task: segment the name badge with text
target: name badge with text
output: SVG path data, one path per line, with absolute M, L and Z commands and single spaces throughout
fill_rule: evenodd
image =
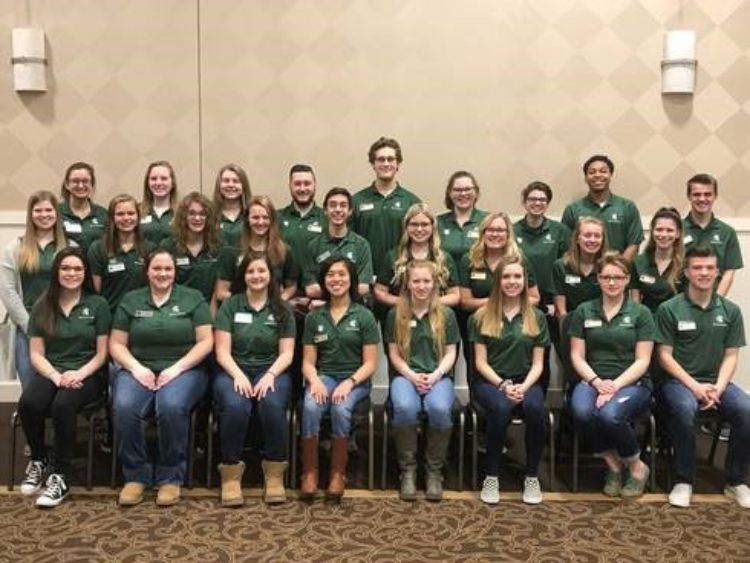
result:
M 240 312 L 236 312 L 234 315 L 234 322 L 241 324 L 251 324 L 253 321 L 253 317 L 252 313 Z
M 602 320 L 600 319 L 586 319 L 584 322 L 584 328 L 598 328 L 602 327 Z
M 696 323 L 693 321 L 678 321 L 678 328 L 677 326 L 678 331 L 693 331 L 697 329 Z

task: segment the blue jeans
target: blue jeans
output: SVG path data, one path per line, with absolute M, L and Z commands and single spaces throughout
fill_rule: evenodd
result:
M 330 398 L 337 385 L 344 381 L 320 374 L 319 377 L 328 391 L 328 398 L 324 404 L 320 405 L 316 403 L 310 391 L 309 384 L 305 389 L 303 401 L 302 430 L 302 437 L 307 438 L 318 435 L 320 430 L 321 420 L 324 414 L 330 412 L 331 420 L 331 433 L 333 437 L 349 437 L 352 425 L 352 414 L 358 402 L 370 395 L 370 382 L 354 387 L 343 403 L 337 405 L 333 405 Z
M 420 395 L 413 383 L 401 375 L 396 375 L 390 383 L 390 399 L 393 409 L 393 426 L 416 425 L 418 414 L 424 409 L 427 415 L 428 425 L 440 429 L 447 429 L 453 427 L 452 414 L 452 408 L 455 397 L 453 380 L 448 377 L 441 378 L 427 394 Z
M 24 391 L 27 388 L 30 382 L 35 375 L 35 371 L 31 364 L 29 346 L 29 340 L 27 335 L 18 327 L 16 327 L 15 348 L 15 365 L 19 380 Z
M 113 417 L 116 440 L 126 482 L 137 482 L 145 485 L 182 484 L 185 477 L 190 418 L 192 411 L 203 397 L 207 386 L 207 376 L 203 368 L 197 367 L 184 372 L 164 387 L 154 392 L 142 386 L 126 369 L 120 369 L 115 378 L 113 388 Z M 155 471 L 148 458 L 143 420 L 153 414 L 156 416 L 159 449 Z
M 227 372 L 222 370 L 215 377 L 213 383 L 213 395 L 219 422 L 219 431 L 222 463 L 233 464 L 242 460 L 245 440 L 250 423 L 253 407 L 257 408 L 260 419 L 263 442 L 262 457 L 272 461 L 285 461 L 287 456 L 288 428 L 286 413 L 289 403 L 291 387 L 291 379 L 287 373 L 279 374 L 275 379 L 275 387 L 273 391 L 269 390 L 264 399 L 260 400 L 244 397 L 234 390 L 234 380 Z M 246 373 L 254 386 L 266 372 L 267 367 Z
M 476 378 L 472 386 L 473 397 L 486 412 L 487 453 L 486 458 L 486 474 L 492 476 L 498 476 L 501 454 L 506 441 L 506 432 L 514 411 L 517 407 L 522 410 L 525 424 L 526 476 L 537 476 L 544 445 L 545 429 L 545 423 L 544 390 L 540 383 L 534 385 L 525 393 L 523 402 L 516 404 L 511 401 L 507 397 L 504 392 L 484 379 Z
M 661 388 L 668 415 L 668 427 L 674 451 L 672 466 L 675 482 L 693 483 L 696 469 L 696 444 L 695 439 L 696 415 L 699 411 L 698 401 L 690 390 L 676 379 L 669 378 Z M 737 485 L 745 482 L 750 466 L 750 395 L 730 382 L 721 397 L 717 410 L 722 419 L 729 421 L 731 429 L 725 465 L 725 475 L 727 484 L 731 486 Z
M 640 449 L 632 422 L 648 410 L 650 403 L 651 393 L 647 386 L 639 385 L 630 385 L 619 389 L 606 404 L 597 410 L 595 405 L 598 393 L 594 387 L 584 382 L 579 382 L 574 388 L 571 399 L 571 407 L 576 422 L 592 446 L 593 451 L 598 454 L 615 449 L 621 460 L 631 461 L 640 455 Z

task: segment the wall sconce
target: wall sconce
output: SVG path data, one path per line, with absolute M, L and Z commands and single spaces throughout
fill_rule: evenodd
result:
M 697 62 L 695 58 L 696 32 L 687 30 L 677 30 L 667 32 L 664 42 L 663 53 L 663 59 L 661 63 L 662 75 L 662 94 L 693 94 L 695 90 L 696 72 Z
M 12 33 L 12 56 L 14 88 L 16 92 L 47 92 L 46 73 L 46 59 L 44 30 L 37 28 L 13 28 Z

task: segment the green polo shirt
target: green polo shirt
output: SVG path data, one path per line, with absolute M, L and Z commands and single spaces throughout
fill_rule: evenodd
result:
M 461 226 L 457 224 L 455 213 L 452 211 L 445 212 L 437 217 L 437 221 L 441 244 L 441 248 L 446 252 L 450 254 L 456 264 L 459 264 L 463 256 L 468 253 L 470 248 L 479 239 L 479 226 L 488 213 L 484 211 L 474 208 L 468 220 Z
M 144 263 L 144 257 L 140 255 L 135 247 L 125 253 L 120 249 L 111 257 L 107 256 L 102 238 L 91 245 L 88 254 L 88 260 L 92 275 L 101 277 L 102 282 L 100 294 L 107 300 L 113 313 L 120 301 L 127 292 L 145 285 Z M 155 247 L 146 242 L 146 255 Z
M 59 210 L 63 223 L 63 228 L 68 239 L 73 241 L 86 253 L 93 242 L 102 238 L 107 220 L 107 209 L 90 201 L 90 212 L 85 218 L 81 219 L 78 215 L 74 214 L 67 201 L 63 201 L 59 206 Z
M 49 243 L 43 248 L 39 247 L 39 268 L 34 272 L 30 272 L 19 268 L 22 293 L 24 306 L 29 313 L 34 304 L 42 294 L 49 286 L 54 258 L 58 251 L 54 242 Z
M 278 222 L 281 235 L 284 240 L 293 250 L 301 255 L 306 249 L 307 245 L 311 238 L 323 234 L 327 225 L 327 221 L 324 210 L 315 203 L 303 217 L 291 202 L 289 205 L 279 210 L 278 217 Z
M 308 242 L 306 250 L 302 255 L 303 263 L 303 286 L 308 286 L 317 283 L 321 264 L 331 256 L 344 257 L 353 262 L 356 268 L 359 283 L 365 283 L 369 285 L 373 284 L 373 274 L 372 257 L 369 243 L 362 237 L 349 230 L 343 238 L 333 238 L 327 232 L 316 236 Z
M 639 291 L 641 295 L 641 302 L 650 309 L 652 313 L 655 313 L 660 304 L 671 298 L 676 294 L 684 290 L 684 279 L 681 275 L 675 285 L 675 289 L 672 288 L 664 275 L 660 274 L 652 254 L 642 253 L 637 255 L 632 265 L 631 288 Z
M 554 262 L 552 270 L 552 287 L 554 296 L 561 295 L 566 298 L 566 308 L 568 313 L 572 313 L 580 304 L 586 301 L 599 298 L 601 294 L 595 267 L 587 277 L 577 273 L 565 265 L 563 257 Z
M 609 249 L 622 252 L 630 245 L 639 245 L 643 240 L 643 230 L 639 210 L 631 200 L 617 195 L 611 194 L 609 198 L 602 206 L 595 202 L 588 196 L 582 198 L 567 205 L 562 216 L 562 223 L 568 227 L 570 231 L 574 231 L 578 219 L 584 216 L 590 216 L 598 218 L 604 222 L 606 228 L 607 240 Z
M 172 236 L 172 223 L 174 216 L 173 210 L 168 209 L 159 217 L 153 210 L 149 213 L 141 218 L 139 229 L 140 235 L 146 240 L 155 246 L 162 242 L 164 239 Z
M 282 322 L 274 316 L 268 301 L 260 310 L 253 309 L 248 302 L 246 294 L 234 294 L 222 304 L 218 312 L 215 325 L 216 330 L 231 333 L 231 354 L 241 369 L 247 372 L 271 366 L 279 354 L 279 340 L 283 338 L 295 338 L 296 334 L 294 314 L 287 308 L 286 318 Z
M 234 280 L 237 269 L 246 254 L 237 247 L 224 247 L 220 249 L 218 256 L 218 279 L 231 282 Z M 273 274 L 275 279 L 280 281 L 281 285 L 284 287 L 297 283 L 299 276 L 299 270 L 295 264 L 294 256 L 288 244 L 285 249 L 287 250 L 285 259 L 283 263 L 273 268 Z
M 395 273 L 394 266 L 396 258 L 396 248 L 388 252 L 379 272 L 376 279 L 377 283 L 384 285 L 389 287 L 389 292 L 393 295 L 400 295 L 401 289 L 401 284 L 393 282 Z M 458 286 L 460 282 L 458 270 L 455 263 L 449 254 L 444 253 L 444 263 L 448 273 L 447 284 L 447 288 Z M 433 260 L 432 254 L 428 259 Z
M 533 311 L 540 331 L 536 336 L 523 335 L 523 320 L 521 314 L 517 314 L 510 320 L 504 317 L 503 328 L 499 336 L 488 336 L 481 333 L 474 316 L 470 317 L 469 328 L 469 342 L 482 344 L 486 347 L 488 363 L 493 370 L 504 379 L 508 378 L 517 383 L 525 379 L 532 365 L 533 348 L 537 347 L 544 348 L 549 346 L 550 341 L 547 322 L 543 313 L 535 307 Z
M 195 257 L 188 249 L 184 252 L 177 252 L 177 245 L 172 237 L 163 239 L 160 246 L 171 252 L 175 256 L 176 274 L 176 283 L 196 289 L 201 292 L 205 299 L 210 302 L 213 292 L 218 270 L 218 252 L 211 253 L 204 247 Z
M 44 342 L 45 356 L 52 365 L 60 372 L 79 369 L 95 356 L 97 349 L 96 338 L 109 333 L 112 319 L 108 304 L 104 298 L 98 295 L 84 294 L 67 316 L 58 311 L 53 335 L 47 335 L 39 324 L 36 315 L 31 314 L 29 326 L 29 336 L 42 338 Z
M 410 353 L 408 358 L 404 358 L 410 368 L 418 373 L 431 373 L 437 369 L 442 358 L 438 356 L 435 346 L 434 337 L 429 318 L 429 314 L 425 314 L 421 319 L 413 315 L 410 322 L 411 335 L 410 344 Z M 460 337 L 457 321 L 453 310 L 448 307 L 442 306 L 445 323 L 445 345 L 455 344 L 459 341 Z M 396 308 L 392 308 L 388 313 L 386 322 L 385 339 L 387 343 L 395 343 Z
M 601 299 L 590 300 L 580 305 L 572 314 L 568 335 L 584 340 L 586 344 L 586 360 L 595 373 L 602 379 L 616 379 L 636 360 L 635 350 L 638 342 L 655 341 L 655 324 L 649 309 L 644 305 L 626 298 L 619 311 L 611 320 L 607 321 L 603 312 Z M 647 373 L 641 380 L 650 386 L 650 381 Z
M 684 235 L 684 245 L 686 251 L 698 244 L 708 246 L 714 250 L 718 259 L 718 266 L 720 271 L 742 269 L 743 263 L 740 246 L 736 232 L 731 226 L 713 216 L 704 230 L 693 221 L 689 213 L 683 221 Z
M 539 288 L 540 295 L 543 304 L 551 304 L 553 296 L 552 267 L 555 261 L 567 251 L 571 234 L 569 229 L 560 222 L 545 218 L 538 228 L 531 228 L 524 217 L 514 224 L 514 233 L 517 243 L 528 261 L 532 269 Z
M 353 209 L 352 226 L 354 231 L 365 238 L 370 243 L 373 259 L 374 272 L 381 272 L 387 252 L 396 247 L 401 237 L 404 217 L 408 209 L 413 205 L 421 201 L 416 195 L 399 185 L 386 197 L 379 193 L 373 184 L 357 192 L 353 197 Z
M 367 308 L 353 301 L 343 316 L 336 325 L 331 317 L 328 304 L 313 310 L 306 316 L 303 338 L 303 344 L 317 346 L 317 359 L 316 366 L 319 373 L 340 380 L 348 378 L 362 365 L 362 351 L 365 344 L 377 344 L 380 340 L 380 333 L 374 316 Z
M 656 342 L 673 347 L 673 357 L 690 375 L 700 382 L 712 383 L 716 381 L 725 350 L 729 348 L 739 348 L 745 346 L 745 340 L 742 313 L 738 306 L 724 297 L 714 294 L 707 308 L 703 309 L 691 301 L 687 292 L 677 295 L 660 306 L 656 314 Z
M 221 246 L 228 246 L 233 247 L 237 245 L 241 237 L 243 227 L 246 217 L 244 213 L 241 213 L 233 220 L 221 214 L 219 226 L 220 228 L 220 240 Z
M 474 298 L 488 298 L 491 292 L 494 281 L 494 272 L 485 262 L 482 268 L 472 268 L 470 264 L 469 255 L 463 255 L 459 268 L 459 283 L 460 287 L 469 289 Z M 526 257 L 522 255 L 522 261 L 525 268 L 528 273 L 528 283 L 529 287 L 534 287 L 537 285 L 534 273 Z
M 211 325 L 211 317 L 208 305 L 198 290 L 174 284 L 169 300 L 159 307 L 154 304 L 150 288 L 145 287 L 131 291 L 122 299 L 115 312 L 112 328 L 128 333 L 128 347 L 134 357 L 145 366 L 156 372 L 162 371 L 184 356 L 196 344 L 195 327 L 200 326 Z

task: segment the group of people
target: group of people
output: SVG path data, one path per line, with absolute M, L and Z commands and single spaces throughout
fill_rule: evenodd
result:
M 20 490 L 37 496 L 37 506 L 57 506 L 68 494 L 77 412 L 110 389 L 114 437 L 125 481 L 118 500 L 121 506 L 140 504 L 149 486 L 158 486 L 157 505 L 178 503 L 185 476 L 190 414 L 210 395 L 219 423 L 222 505 L 242 505 L 243 448 L 255 411 L 260 435 L 265 502 L 283 502 L 288 440 L 287 410 L 300 398 L 302 470 L 300 497 L 312 500 L 318 494 L 318 441 L 324 416 L 330 418 L 331 460 L 326 495 L 335 501 L 344 494 L 353 411 L 368 396 L 382 338 L 389 363 L 389 398 L 403 501 L 417 498 L 419 413 L 426 413 L 425 497 L 440 501 L 455 400 L 453 370 L 460 348 L 466 360 L 472 400 L 487 413 L 487 452 L 481 501 L 499 502 L 499 475 L 507 425 L 516 413 L 524 416 L 527 457 L 522 499 L 531 505 L 543 501 L 538 472 L 544 444 L 544 409 L 553 344 L 563 366 L 567 397 L 576 422 L 607 466 L 603 494 L 627 498 L 642 495 L 651 469 L 642 462 L 632 422 L 655 404 L 668 424 L 676 483 L 668 499 L 674 506 L 689 506 L 695 472 L 695 425 L 698 411 L 715 410 L 730 423 L 725 493 L 750 508 L 750 490 L 745 483 L 750 462 L 750 395 L 732 383 L 744 337 L 741 311 L 727 297 L 742 261 L 736 232 L 712 214 L 719 187 L 712 175 L 698 174 L 686 182 L 691 211 L 683 220 L 674 208 L 660 208 L 652 217 L 649 241 L 638 254 L 644 233 L 636 204 L 611 192 L 614 163 L 605 155 L 594 155 L 582 165 L 589 195 L 566 206 L 561 223 L 545 215 L 554 193 L 546 183 L 533 181 L 520 192 L 524 216 L 514 224 L 506 213 L 479 210 L 480 186 L 471 172 L 454 172 L 445 189 L 445 212 L 438 215 L 396 180 L 403 153 L 395 139 L 379 138 L 367 154 L 375 175 L 372 184 L 353 194 L 341 186 L 330 189 L 318 207 L 313 167 L 299 163 L 289 170 L 290 204 L 278 211 L 267 196 L 252 195 L 247 173 L 235 164 L 219 170 L 211 200 L 196 191 L 178 199 L 176 175 L 169 162 L 154 162 L 146 169 L 141 202 L 127 194 L 114 197 L 106 210 L 94 203 L 96 176 L 90 164 L 76 162 L 67 169 L 58 198 L 47 190 L 29 197 L 25 232 L 7 248 L 0 262 L 0 295 L 16 328 L 15 359 L 23 390 L 18 410 L 32 455 Z M 155 464 L 149 458 L 142 423 L 149 416 L 157 420 L 159 444 Z M 45 451 L 44 420 L 51 415 L 56 427 L 53 457 Z

